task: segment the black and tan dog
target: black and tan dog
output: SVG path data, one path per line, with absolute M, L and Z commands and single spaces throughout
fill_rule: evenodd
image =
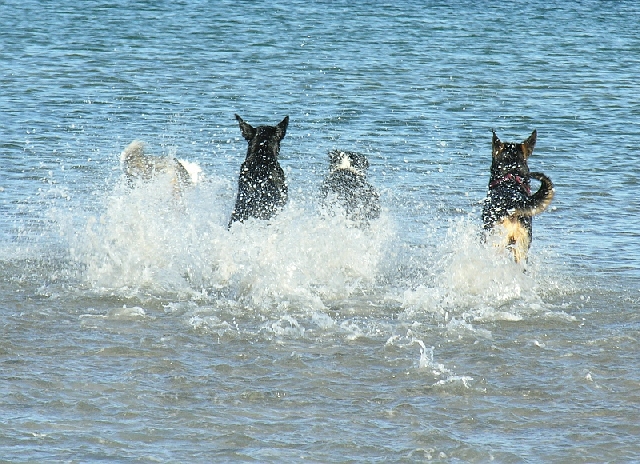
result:
M 329 153 L 330 172 L 324 180 L 321 187 L 322 199 L 323 206 L 329 210 L 335 206 L 341 207 L 347 218 L 358 223 L 367 224 L 370 220 L 378 218 L 380 214 L 379 192 L 367 181 L 366 172 L 370 164 L 364 155 L 352 152 L 334 150 Z
M 260 126 L 256 128 L 245 122 L 237 113 L 235 117 L 239 124 L 242 135 L 248 141 L 248 149 L 245 161 L 241 164 L 238 186 L 238 190 L 235 205 L 228 226 L 229 228 L 236 221 L 242 222 L 251 217 L 261 219 L 270 219 L 285 205 L 288 199 L 288 190 L 284 172 L 279 163 L 280 142 L 285 136 L 289 120 L 287 115 L 277 126 Z
M 489 232 L 499 228 L 504 235 L 505 245 L 511 249 L 516 262 L 526 261 L 532 238 L 532 217 L 543 212 L 550 204 L 554 196 L 554 188 L 550 179 L 544 174 L 537 172 L 530 172 L 527 161 L 533 151 L 536 141 L 537 134 L 535 129 L 529 138 L 521 143 L 505 143 L 500 141 L 495 131 L 493 131 L 491 176 L 490 177 L 487 196 L 485 200 L 482 215 L 485 231 Z M 531 194 L 530 178 L 536 179 L 542 183 L 537 192 Z
M 143 181 L 147 182 L 161 175 L 166 175 L 169 179 L 173 187 L 174 194 L 179 195 L 186 186 L 190 186 L 199 182 L 202 177 L 202 170 L 197 164 L 172 157 L 164 156 L 153 156 L 145 153 L 145 144 L 138 140 L 134 140 L 125 149 L 121 154 L 120 159 L 122 168 L 130 187 L 133 187 L 137 181 Z

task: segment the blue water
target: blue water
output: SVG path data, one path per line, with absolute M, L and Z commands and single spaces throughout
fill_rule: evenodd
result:
M 640 258 L 637 147 L 640 141 L 640 34 L 640 7 L 634 2 L 407 2 L 384 4 L 373 2 L 27 2 L 0 3 L 0 328 L 0 460 L 11 462 L 165 461 L 170 462 L 252 461 L 629 462 L 640 460 L 640 341 Z M 506 141 L 520 142 L 536 128 L 539 139 L 528 165 L 552 178 L 557 192 L 550 209 L 534 219 L 534 237 L 526 274 L 497 250 L 479 243 L 480 214 L 490 168 L 492 128 Z M 286 209 L 270 223 L 250 222 L 227 231 L 239 170 L 246 148 L 233 114 L 254 125 L 275 124 L 288 114 L 291 119 L 280 153 L 291 195 Z M 368 230 L 355 229 L 340 218 L 321 218 L 317 195 L 333 148 L 363 152 L 370 158 L 369 181 L 379 189 L 384 213 Z M 160 180 L 130 191 L 123 182 L 118 156 L 133 139 L 145 140 L 151 152 L 198 162 L 206 177 L 178 203 Z

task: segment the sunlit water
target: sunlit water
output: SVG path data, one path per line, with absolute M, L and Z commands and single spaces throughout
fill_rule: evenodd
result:
M 338 2 L 111 2 L 21 2 L 0 4 L 0 155 L 0 320 L 0 460 L 16 462 L 71 461 L 253 461 L 632 462 L 640 459 L 639 260 L 637 147 L 640 140 L 640 64 L 639 7 L 633 2 L 489 4 Z M 529 166 L 550 176 L 557 187 L 552 208 L 534 220 L 534 238 L 526 273 L 497 248 L 480 243 L 480 213 L 489 173 L 491 127 L 506 141 L 522 141 L 536 128 L 539 138 Z M 233 113 L 254 125 L 278 123 L 287 113 L 291 120 L 280 156 L 289 184 L 290 202 L 276 219 L 228 226 L 240 165 L 247 150 Z M 364 152 L 370 160 L 370 181 L 381 191 L 382 217 L 364 229 L 319 210 L 318 191 L 328 167 L 328 151 L 335 148 Z M 206 179 L 177 199 L 166 177 L 130 190 L 119 167 L 119 153 L 133 139 L 142 139 L 156 155 L 175 155 L 201 165 Z

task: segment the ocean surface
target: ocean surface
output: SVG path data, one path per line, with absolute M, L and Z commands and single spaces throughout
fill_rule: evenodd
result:
M 640 462 L 640 154 L 640 4 L 632 1 L 525 2 L 359 1 L 8 1 L 0 3 L 0 462 L 561 462 Z M 487 191 L 493 128 L 503 141 L 520 142 L 537 129 L 537 145 L 528 165 L 553 179 L 557 193 L 549 210 L 534 219 L 534 238 L 526 269 L 480 239 L 482 201 Z M 246 146 L 234 117 L 236 113 L 253 125 L 273 124 L 291 116 L 280 159 L 289 184 L 289 203 L 273 221 L 248 221 L 227 229 Z M 324 216 L 317 204 L 331 149 L 358 151 L 369 157 L 369 181 L 381 191 L 382 215 L 367 228 L 356 228 L 341 216 Z M 130 189 L 123 180 L 119 154 L 133 139 L 143 140 L 153 155 L 178 157 L 201 165 L 205 178 L 177 201 L 165 177 Z

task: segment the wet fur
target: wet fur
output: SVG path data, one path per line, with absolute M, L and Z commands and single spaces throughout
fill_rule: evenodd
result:
M 347 218 L 354 221 L 362 223 L 378 218 L 380 214 L 379 193 L 366 179 L 366 172 L 369 166 L 369 162 L 365 156 L 358 153 L 334 150 L 329 153 L 330 172 L 324 180 L 321 187 L 323 205 L 329 210 L 332 206 L 337 205 L 343 209 Z
M 528 160 L 533 151 L 538 133 L 534 130 L 529 138 L 521 143 L 505 143 L 500 141 L 497 135 L 493 130 L 492 151 L 492 162 L 488 193 L 485 199 L 482 215 L 484 228 L 487 233 L 500 230 L 503 235 L 504 245 L 511 249 L 516 262 L 526 261 L 532 238 L 532 217 L 543 212 L 550 204 L 554 196 L 554 189 L 552 181 L 542 173 L 529 171 Z M 530 181 L 531 177 L 541 182 L 540 188 L 534 194 L 530 194 Z
M 129 186 L 133 187 L 137 181 L 143 181 L 148 182 L 158 175 L 163 174 L 171 176 L 171 182 L 175 193 L 179 194 L 185 187 L 190 186 L 197 182 L 200 171 L 199 167 L 196 167 L 196 171 L 191 174 L 184 164 L 190 164 L 176 158 L 168 157 L 153 156 L 145 154 L 145 144 L 138 140 L 134 140 L 125 148 L 120 157 L 122 168 L 128 182 Z
M 280 149 L 280 142 L 285 136 L 289 120 L 287 115 L 277 126 L 260 126 L 256 128 L 247 123 L 239 116 L 235 115 L 240 127 L 241 132 L 248 144 L 246 159 L 242 164 L 240 170 L 237 195 L 235 205 L 228 226 L 229 228 L 235 222 L 242 222 L 251 217 L 261 219 L 271 219 L 288 201 L 288 189 L 283 171 L 278 160 Z

